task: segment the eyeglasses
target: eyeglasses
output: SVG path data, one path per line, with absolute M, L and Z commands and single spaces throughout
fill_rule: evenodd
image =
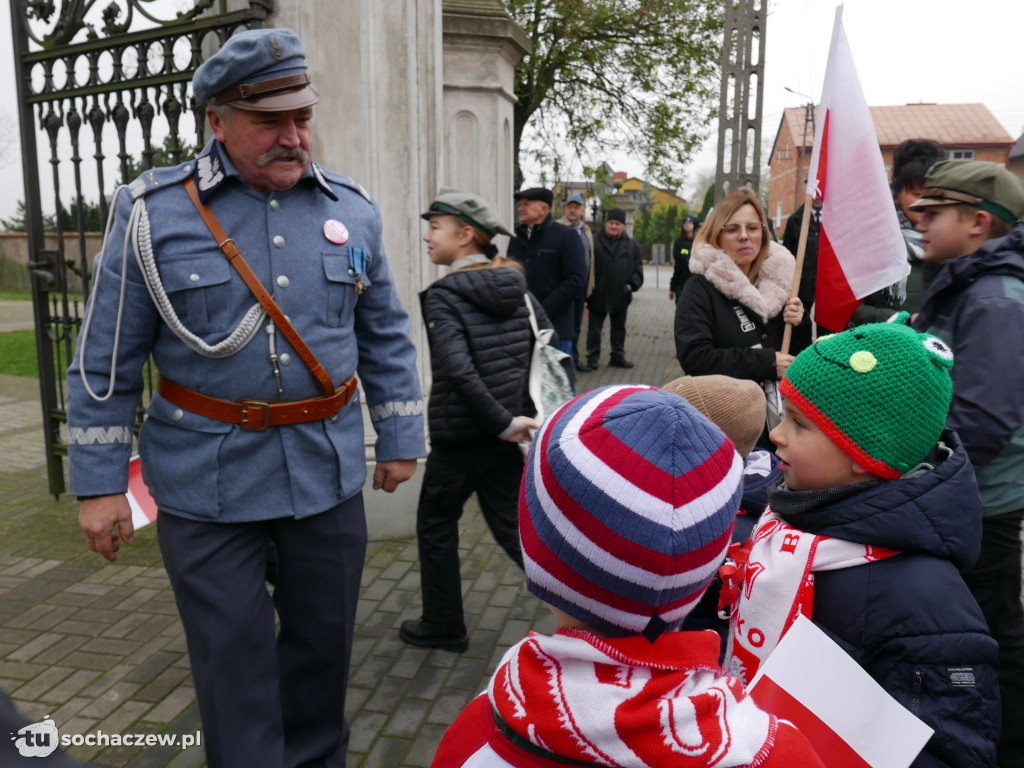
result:
M 763 224 L 759 223 L 750 223 L 745 225 L 737 224 L 728 224 L 722 227 L 721 232 L 728 235 L 738 235 L 744 228 L 748 236 L 753 237 L 762 233 L 763 229 Z

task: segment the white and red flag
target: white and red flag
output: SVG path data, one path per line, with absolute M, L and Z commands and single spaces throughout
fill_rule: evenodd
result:
M 823 201 L 819 242 L 815 307 L 815 322 L 833 331 L 845 329 L 854 311 L 865 297 L 903 279 L 909 272 L 905 243 L 901 233 L 874 125 L 862 90 L 842 23 L 842 4 L 837 9 L 818 116 L 808 178 L 807 195 L 818 193 Z
M 931 737 L 933 730 L 893 698 L 837 644 L 810 620 L 800 614 L 746 690 L 761 709 L 791 722 L 805 737 L 828 768 L 908 768 Z
M 139 456 L 133 456 L 130 462 L 128 490 L 126 494 L 132 511 L 132 521 L 136 531 L 148 524 L 155 521 L 157 517 L 157 505 L 143 479 L 142 474 L 141 461 Z

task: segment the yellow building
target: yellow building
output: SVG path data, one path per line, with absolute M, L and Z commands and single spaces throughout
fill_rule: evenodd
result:
M 657 210 L 674 206 L 686 206 L 686 201 L 677 195 L 673 191 L 654 186 L 636 177 L 628 177 L 623 182 L 619 191 L 628 196 L 639 206 L 646 195 L 651 203 L 652 210 Z

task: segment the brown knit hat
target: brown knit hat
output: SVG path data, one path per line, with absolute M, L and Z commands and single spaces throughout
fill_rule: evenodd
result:
M 683 376 L 664 385 L 661 389 L 681 396 L 721 429 L 733 442 L 738 453 L 745 458 L 752 450 L 765 426 L 766 410 L 766 399 L 763 391 L 757 383 L 749 380 L 741 380 L 721 375 Z

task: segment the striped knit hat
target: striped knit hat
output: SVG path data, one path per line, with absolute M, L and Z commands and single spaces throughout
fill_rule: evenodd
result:
M 728 438 L 684 399 L 652 387 L 612 385 L 582 394 L 561 407 L 543 425 L 532 442 L 521 492 L 519 519 L 527 587 L 532 594 L 608 637 L 641 634 L 652 642 L 664 631 L 676 629 L 699 599 L 715 575 L 728 546 L 741 492 L 742 462 Z
M 781 394 L 826 434 L 830 440 L 871 473 L 885 479 L 895 479 L 925 460 L 938 440 L 947 418 L 952 395 L 952 350 L 936 336 L 918 332 L 902 323 L 909 317 L 904 311 L 887 323 L 869 324 L 819 339 L 795 358 L 780 385 Z

